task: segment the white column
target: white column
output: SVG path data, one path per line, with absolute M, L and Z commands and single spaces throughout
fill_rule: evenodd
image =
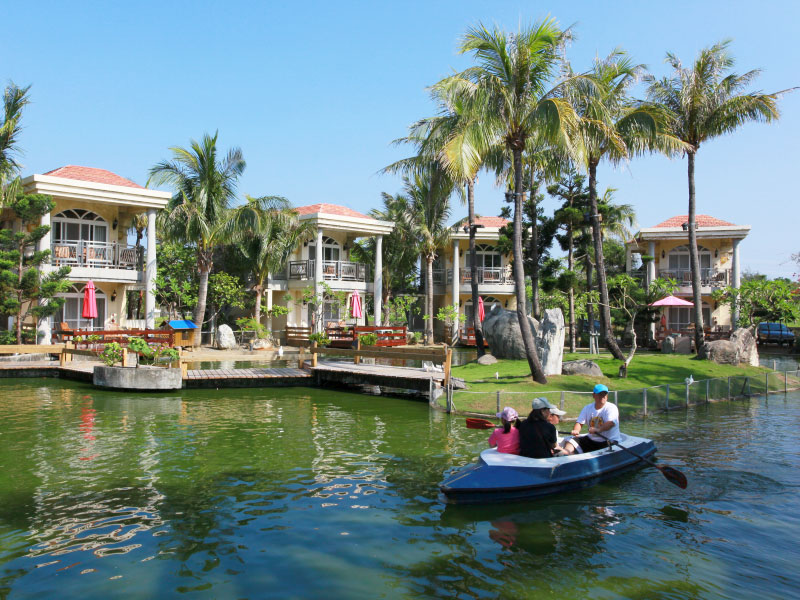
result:
M 155 326 L 155 305 L 154 288 L 157 269 L 156 232 L 156 209 L 148 209 L 147 214 L 147 242 L 146 261 L 145 282 L 146 286 L 145 295 L 145 303 L 146 329 L 153 329 Z
M 374 301 L 374 315 L 375 325 L 378 326 L 382 324 L 382 286 L 383 282 L 382 271 L 382 235 L 376 235 L 375 267 L 373 291 Z
M 38 251 L 50 250 L 51 248 L 52 231 L 48 231 L 39 241 L 37 247 Z M 40 225 L 43 226 L 51 226 L 51 215 L 49 212 L 41 216 Z M 45 264 L 50 264 L 49 262 Z
M 458 240 L 453 242 L 453 274 L 452 285 L 453 305 L 455 310 L 455 314 L 458 315 L 460 307 L 460 280 L 459 263 L 460 261 L 459 244 Z M 454 324 L 455 331 L 451 332 L 451 340 L 447 340 L 449 344 L 454 339 L 456 339 L 458 332 L 458 323 Z
M 646 286 L 648 287 L 655 280 L 656 276 L 656 262 L 658 261 L 658 257 L 656 255 L 656 247 L 655 242 L 650 241 L 648 247 L 648 254 L 653 257 L 652 261 L 648 262 L 647 267 L 647 277 Z
M 315 307 L 316 322 L 315 327 L 315 332 L 322 332 L 324 328 L 322 323 L 323 309 L 323 289 L 322 285 L 323 281 L 323 230 L 318 228 L 316 237 L 314 277 L 315 283 L 315 293 L 320 302 Z
M 732 279 L 731 286 L 739 290 L 741 284 L 740 275 L 740 266 L 739 245 L 742 239 L 733 239 Z M 732 315 L 732 321 L 731 323 L 732 329 L 736 329 L 739 317 L 739 313 L 738 306 L 735 306 Z

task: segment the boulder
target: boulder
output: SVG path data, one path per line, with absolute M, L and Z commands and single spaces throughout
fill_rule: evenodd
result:
M 662 342 L 661 349 L 662 353 L 671 354 L 675 352 L 675 337 L 671 336 L 667 336 Z
M 692 350 L 692 338 L 688 336 L 681 336 L 676 339 L 674 349 L 675 353 L 680 354 L 691 354 Z
M 495 357 L 523 360 L 527 358 L 516 311 L 507 311 L 495 304 L 487 314 L 483 324 L 484 335 Z M 560 309 L 550 309 L 545 311 L 541 325 L 536 319 L 528 317 L 537 350 L 545 375 L 557 375 L 561 373 L 561 364 L 563 356 L 564 332 L 564 319 Z
M 739 352 L 735 344 L 727 340 L 716 340 L 704 343 L 704 350 L 707 359 L 719 364 L 739 365 Z
M 477 363 L 483 365 L 490 365 L 494 364 L 498 362 L 497 358 L 490 354 L 485 354 L 477 359 Z
M 222 325 L 217 329 L 216 344 L 217 348 L 222 350 L 238 348 L 239 345 L 236 340 L 232 330 L 228 325 Z
M 272 339 L 266 338 L 259 338 L 251 341 L 251 350 L 264 350 L 273 348 L 273 343 Z
M 743 328 L 739 328 L 731 333 L 730 342 L 736 346 L 738 354 L 738 362 L 747 364 L 753 366 L 759 366 L 759 357 L 756 340 L 753 334 L 749 329 Z
M 584 359 L 580 360 L 564 362 L 562 365 L 562 375 L 585 375 L 595 377 L 603 377 L 603 373 L 599 367 L 594 361 Z

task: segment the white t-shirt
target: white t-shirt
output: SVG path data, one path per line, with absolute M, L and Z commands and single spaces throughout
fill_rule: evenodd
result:
M 610 429 L 602 433 L 604 438 L 594 434 L 589 434 L 589 438 L 595 441 L 602 442 L 606 438 L 613 441 L 621 441 L 619 425 L 619 411 L 615 404 L 608 402 L 600 409 L 596 409 L 594 403 L 588 405 L 583 408 L 577 420 L 577 423 L 591 427 L 598 427 L 610 421 L 614 421 L 614 426 Z

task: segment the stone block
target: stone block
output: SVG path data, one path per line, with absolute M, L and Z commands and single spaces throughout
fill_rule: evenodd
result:
M 562 375 L 586 375 L 596 377 L 603 377 L 603 373 L 599 367 L 594 361 L 584 359 L 580 360 L 564 362 L 562 365 Z

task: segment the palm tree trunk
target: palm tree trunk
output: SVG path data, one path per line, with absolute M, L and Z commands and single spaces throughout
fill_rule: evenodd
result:
M 515 207 L 514 218 L 513 251 L 514 264 L 513 268 L 517 301 L 517 314 L 522 338 L 532 376 L 537 383 L 547 383 L 538 355 L 535 343 L 526 311 L 526 295 L 522 245 L 522 149 L 514 149 L 513 153 L 514 175 L 514 197 Z
M 428 316 L 425 323 L 425 343 L 428 345 L 433 343 L 433 260 L 434 260 L 432 256 L 426 256 L 426 313 Z
M 575 301 L 574 288 L 571 282 L 568 293 L 569 305 L 569 320 L 570 342 L 570 352 L 576 353 L 575 308 Z M 568 249 L 568 270 L 572 273 L 574 269 L 574 256 L 573 239 L 572 226 L 570 222 L 567 227 Z
M 600 295 L 600 305 L 599 309 L 601 326 L 605 340 L 605 344 L 615 359 L 624 361 L 624 357 L 613 335 L 610 312 L 609 299 L 604 261 L 600 220 L 598 210 L 596 183 L 596 175 L 597 161 L 589 161 L 589 193 L 593 240 L 595 252 L 595 261 L 597 273 L 598 287 Z
M 477 350 L 477 356 L 480 357 L 485 354 L 484 339 L 482 328 L 482 324 L 479 317 L 479 295 L 478 288 L 475 237 L 476 230 L 474 226 L 475 222 L 474 199 L 474 188 L 475 178 L 473 177 L 467 181 L 468 211 L 469 239 L 469 247 L 471 266 L 471 296 L 472 302 L 474 331 Z
M 690 265 L 691 271 L 692 291 L 694 307 L 695 343 L 698 358 L 705 358 L 704 346 L 704 327 L 702 313 L 701 278 L 696 236 L 695 203 L 695 182 L 694 178 L 695 168 L 695 153 L 691 151 L 687 153 L 688 159 L 688 176 L 689 196 L 688 219 Z
M 531 234 L 529 246 L 529 255 L 531 263 L 532 301 L 532 311 L 535 319 L 541 320 L 541 312 L 539 288 L 539 277 L 540 269 L 538 247 L 538 222 L 536 206 L 534 202 L 534 197 L 533 190 L 531 190 L 530 202 L 531 212 L 530 216 L 531 222 Z
M 254 309 L 253 317 L 256 322 L 260 323 L 261 313 L 261 308 L 263 292 L 263 286 L 259 284 L 254 287 L 256 293 Z
M 211 260 L 202 250 L 198 256 L 199 277 L 198 298 L 194 313 L 194 320 L 198 327 L 195 331 L 192 344 L 195 347 L 201 346 L 201 342 L 203 323 L 206 308 L 208 285 L 210 272 L 213 265 Z

